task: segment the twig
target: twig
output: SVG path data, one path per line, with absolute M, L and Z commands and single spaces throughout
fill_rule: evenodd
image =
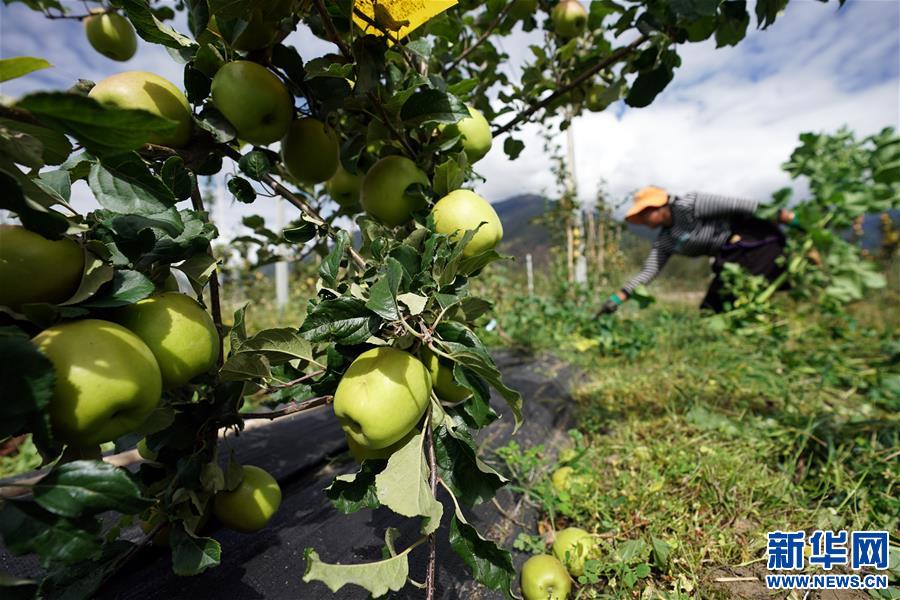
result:
M 486 40 L 509 13 L 517 0 L 509 0 L 506 5 L 495 20 L 491 23 L 477 40 L 448 65 L 443 70 L 445 74 L 457 66 L 472 52 Z
M 210 275 L 209 280 L 211 310 L 212 314 L 213 320 L 219 333 L 218 338 L 218 356 L 217 363 L 220 368 L 224 363 L 224 338 L 223 334 L 224 328 L 222 320 L 218 275 L 218 268 L 215 268 Z M 205 212 L 203 201 L 196 176 L 193 176 L 191 195 L 192 205 L 195 211 L 201 212 Z M 207 254 L 215 260 L 213 253 L 211 244 L 207 244 Z
M 350 62 L 354 60 L 350 50 L 339 36 L 329 13 L 322 0 L 313 0 L 316 7 L 322 20 L 327 33 L 332 42 L 336 44 L 340 50 L 342 55 Z
M 404 134 L 397 129 L 391 120 L 384 107 L 379 97 L 373 92 L 369 92 L 368 96 L 372 102 L 377 108 L 380 116 L 382 120 L 391 133 L 404 147 L 404 148 L 411 157 L 415 157 L 416 153 Z
M 429 409 L 428 417 L 426 421 L 425 428 L 428 459 L 430 472 L 429 477 L 429 482 L 432 496 L 436 496 L 437 484 L 437 471 L 432 428 L 432 410 Z M 426 600 L 433 600 L 436 581 L 435 578 L 436 554 L 436 541 L 434 533 L 429 535 L 429 551 L 426 575 Z
M 508 520 L 522 528 L 527 528 L 527 525 L 517 519 L 502 507 L 496 497 L 491 499 L 493 504 L 500 514 Z
M 583 83 L 605 68 L 637 50 L 639 46 L 649 39 L 647 35 L 642 35 L 627 46 L 621 48 L 582 73 L 566 85 L 558 89 L 548 97 L 535 104 L 531 105 L 528 109 L 517 115 L 513 120 L 493 131 L 492 134 L 494 138 L 509 131 L 520 123 L 526 120 L 537 111 L 547 106 L 557 99 Z
M 264 396 L 271 392 L 292 387 L 319 375 L 325 373 L 325 369 L 321 369 L 284 383 L 268 386 L 265 388 L 260 390 L 252 395 L 251 398 L 256 398 Z
M 331 403 L 334 397 L 331 395 L 326 395 L 308 400 L 298 403 L 293 403 L 285 408 L 273 411 L 243 413 L 238 415 L 244 420 L 261 419 L 275 420 L 274 419 L 304 411 Z

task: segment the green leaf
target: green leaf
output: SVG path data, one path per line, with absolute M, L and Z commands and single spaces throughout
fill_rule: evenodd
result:
M 406 583 L 409 573 L 408 558 L 408 552 L 404 552 L 396 556 L 377 562 L 351 565 L 333 564 L 323 563 L 314 549 L 308 548 L 305 553 L 307 564 L 303 578 L 303 582 L 319 581 L 325 584 L 332 592 L 336 592 L 346 585 L 351 584 L 359 586 L 365 589 L 374 597 L 381 597 L 389 591 L 399 591 Z
M 5 128 L 0 127 L 0 154 L 4 154 L 11 160 L 16 163 L 32 169 L 38 169 L 43 166 L 43 147 L 41 143 L 37 138 L 19 131 L 11 131 Z
M 405 293 L 397 295 L 397 300 L 407 307 L 411 315 L 415 316 L 421 314 L 424 310 L 428 301 L 428 297 L 413 293 Z
M 142 39 L 153 44 L 158 44 L 175 49 L 187 49 L 196 48 L 196 42 L 190 38 L 178 32 L 158 19 L 146 0 L 119 0 L 128 18 L 134 26 L 137 33 Z
M 339 274 L 340 265 L 344 257 L 345 252 L 351 243 L 349 235 L 345 230 L 338 230 L 334 240 L 334 245 L 319 267 L 319 273 L 326 287 L 333 288 L 336 284 L 337 278 Z
M 195 289 L 201 289 L 205 287 L 218 265 L 216 258 L 207 252 L 199 252 L 176 267 L 176 268 L 184 273 L 188 278 L 190 282 Z
M 313 307 L 309 312 L 300 329 L 305 338 L 313 342 L 323 342 L 328 341 L 350 345 L 362 343 L 376 333 L 380 321 L 378 317 L 368 310 L 363 301 L 348 297 L 343 297 L 332 300 L 326 300 Z
M 35 552 L 45 568 L 55 563 L 71 564 L 91 559 L 99 553 L 102 544 L 100 523 L 95 518 L 83 519 L 75 521 L 54 515 L 32 502 L 5 500 L 0 509 L 0 534 L 8 551 L 16 555 Z
M 252 179 L 258 181 L 272 171 L 272 165 L 266 152 L 259 150 L 253 150 L 240 158 L 238 164 L 242 172 Z
M 160 172 L 160 178 L 173 195 L 176 200 L 184 200 L 190 197 L 193 184 L 191 176 L 187 169 L 185 168 L 183 159 L 178 156 L 172 156 L 165 161 Z
M 412 94 L 403 105 L 400 112 L 401 119 L 409 126 L 417 126 L 427 122 L 440 123 L 456 123 L 463 119 L 470 117 L 467 107 L 463 102 L 454 96 L 436 89 L 427 89 Z
M 275 328 L 261 331 L 242 343 L 236 351 L 241 353 L 250 352 L 265 355 L 269 360 L 273 364 L 294 360 L 310 361 L 314 360 L 312 348 L 309 342 L 301 336 L 296 328 Z
M 640 72 L 638 76 L 625 99 L 626 104 L 633 107 L 644 107 L 649 105 L 656 97 L 669 83 L 673 79 L 674 74 L 671 68 L 665 65 L 661 65 L 650 70 Z
M 96 296 L 88 302 L 83 303 L 82 306 L 96 308 L 111 308 L 131 304 L 148 297 L 156 290 L 152 281 L 138 271 L 123 269 L 116 271 L 112 281 L 104 286 Z
M 55 381 L 55 372 L 52 364 L 30 341 L 28 337 L 15 327 L 0 328 L 0 381 L 2 385 L 4 401 L 0 403 L 0 438 L 16 435 L 31 430 L 44 439 L 50 438 L 50 423 L 47 407 L 53 396 Z
M 512 562 L 511 554 L 493 542 L 482 537 L 475 528 L 468 524 L 462 517 L 461 511 L 457 510 L 450 523 L 449 540 L 454 551 L 470 569 L 476 581 L 490 589 L 502 591 L 509 598 L 513 598 L 511 587 L 515 572 Z
M 154 215 L 165 212 L 177 202 L 176 196 L 164 181 L 154 176 L 141 158 L 135 152 L 106 157 L 90 169 L 89 184 L 98 201 L 103 207 L 116 212 L 127 214 Z
M 719 18 L 715 36 L 717 48 L 728 45 L 733 47 L 745 37 L 750 18 L 746 8 L 746 0 L 729 0 L 721 4 L 719 11 Z
M 4 118 L 0 118 L 0 127 L 26 134 L 40 141 L 42 148 L 41 154 L 43 162 L 48 165 L 61 165 L 72 152 L 72 146 L 68 139 L 61 133 L 52 129 L 38 125 Z
M 433 179 L 433 186 L 434 192 L 437 197 L 442 197 L 449 193 L 461 187 L 465 182 L 465 171 L 461 168 L 455 159 L 450 158 L 436 167 Z
M 476 505 L 493 498 L 497 490 L 505 485 L 505 479 L 477 458 L 477 448 L 474 441 L 465 431 L 465 425 L 461 422 L 455 422 L 452 430 L 443 424 L 435 430 L 435 452 L 438 469 L 441 477 L 464 504 L 468 506 Z
M 236 200 L 245 204 L 249 204 L 255 201 L 257 195 L 251 183 L 247 180 L 238 176 L 235 176 L 228 179 L 227 187 Z
M 11 175 L 0 169 L 0 209 L 6 209 L 16 214 L 25 227 L 50 239 L 58 239 L 65 233 L 69 226 L 68 220 L 62 215 L 27 200 L 24 195 L 20 183 Z M 16 167 L 11 168 L 17 172 Z
M 50 63 L 44 59 L 32 57 L 13 57 L 15 58 L 0 59 L 0 83 L 8 81 L 25 75 L 32 72 L 52 67 Z
M 775 22 L 779 13 L 785 9 L 789 0 L 757 0 L 756 5 L 757 28 L 765 29 Z
M 402 278 L 403 269 L 400 263 L 392 257 L 388 257 L 385 262 L 385 270 L 370 290 L 369 299 L 366 303 L 366 307 L 385 319 L 392 321 L 401 319 L 397 302 L 397 295 Z
M 377 499 L 382 505 L 403 516 L 412 517 L 422 516 L 424 519 L 420 533 L 427 535 L 438 529 L 443 511 L 443 507 L 435 498 L 428 484 L 429 470 L 423 450 L 424 435 L 420 432 L 414 436 L 400 449 L 394 452 L 389 459 L 386 468 L 375 477 Z
M 651 536 L 652 555 L 654 563 L 659 570 L 664 573 L 668 572 L 669 566 L 669 560 L 671 549 L 669 545 L 665 541 L 654 536 Z
M 221 547 L 216 540 L 204 537 L 197 537 L 186 531 L 181 523 L 171 527 L 171 538 L 173 570 L 176 575 L 183 576 L 192 576 L 203 572 L 208 569 L 219 565 L 221 556 Z
M 506 153 L 510 160 L 515 160 L 525 148 L 525 144 L 521 141 L 508 136 L 504 141 L 504 152 Z
M 366 508 L 373 509 L 380 507 L 375 488 L 375 477 L 385 466 L 384 461 L 367 460 L 363 462 L 358 473 L 338 476 L 326 489 L 325 493 L 336 509 L 345 514 L 349 514 Z
M 56 467 L 33 486 L 33 494 L 36 502 L 49 511 L 64 517 L 72 517 L 112 510 L 125 514 L 135 514 L 149 507 L 153 502 L 142 497 L 140 491 L 127 471 L 102 461 L 79 460 Z
M 83 144 L 87 150 L 99 156 L 133 151 L 146 144 L 152 135 L 172 132 L 177 126 L 176 122 L 145 111 L 119 108 L 103 105 L 91 98 L 82 95 L 60 92 L 41 92 L 27 96 L 18 102 L 16 106 L 29 111 L 47 125 L 63 133 L 70 134 Z

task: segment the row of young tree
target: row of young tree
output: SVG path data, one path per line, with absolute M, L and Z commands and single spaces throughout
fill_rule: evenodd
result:
M 420 538 L 399 549 L 393 529 L 386 534 L 386 557 L 355 565 L 325 563 L 309 548 L 304 581 L 321 581 L 334 591 L 353 583 L 377 596 L 408 585 L 410 552 L 421 546 L 428 552 L 425 592 L 431 598 L 435 587 L 435 535 L 445 534 L 478 583 L 511 596 L 515 573 L 509 552 L 482 536 L 465 516 L 472 506 L 490 500 L 505 480 L 480 460 L 474 435 L 499 417 L 489 405 L 491 387 L 507 402 L 513 420 L 521 421 L 522 397 L 506 385 L 472 324 L 492 303 L 470 295 L 470 280 L 500 257 L 494 249 L 503 229 L 488 203 L 469 190 L 477 180 L 476 163 L 494 143 L 514 160 L 525 147 L 518 133 L 524 123 L 557 121 L 564 130 L 581 110 L 602 110 L 618 99 L 635 108 L 649 105 L 673 78 L 679 64 L 678 45 L 714 38 L 718 46 L 738 44 L 752 20 L 744 0 L 646 1 L 500 0 L 451 2 L 438 14 L 405 14 L 402 2 L 350 0 L 183 0 L 172 6 L 140 0 L 85 2 L 94 11 L 81 13 L 54 0 L 28 0 L 23 3 L 51 20 L 82 19 L 89 44 L 113 60 L 129 60 L 138 43 L 162 45 L 183 68 L 183 81 L 171 82 L 153 73 L 125 70 L 96 83 L 73 79 L 70 91 L 37 91 L 0 108 L 0 205 L 22 223 L 0 229 L 0 303 L 1 437 L 30 433 L 50 470 L 38 480 L 21 483 L 31 496 L 6 497 L 0 510 L 0 533 L 9 552 L 36 555 L 44 572 L 39 580 L 1 579 L 6 592 L 39 597 L 89 597 L 147 543 L 166 534 L 176 574 L 193 576 L 219 564 L 221 548 L 205 526 L 212 511 L 223 524 L 244 532 L 264 527 L 280 504 L 280 490 L 271 475 L 218 454 L 220 431 L 241 428 L 249 418 L 275 418 L 331 403 L 361 468 L 354 475 L 338 477 L 325 493 L 342 513 L 382 506 L 420 522 Z M 216 238 L 197 179 L 226 171 L 233 198 L 249 205 L 277 193 L 301 214 L 287 229 L 272 231 L 259 216 L 250 219 L 262 244 L 312 247 L 319 257 L 317 292 L 303 322 L 249 334 L 242 308 L 226 323 L 221 312 L 218 268 L 209 246 Z M 510 59 L 497 42 L 518 27 L 544 35 L 516 81 L 501 66 Z M 99 459 L 99 444 L 114 441 L 121 446 L 137 440 L 146 460 L 134 475 Z M 50 66 L 39 57 L 0 60 L 0 81 Z M 765 29 L 783 12 L 788 0 L 759 0 L 755 6 L 756 25 Z M 100 207 L 83 215 L 71 205 L 72 185 L 85 181 Z M 302 57 L 291 41 L 311 35 L 333 44 L 333 53 Z M 273 410 L 249 415 L 240 410 L 246 396 L 262 397 Z M 138 542 L 128 541 L 122 528 L 137 516 L 147 531 Z M 522 584 L 528 598 L 545 595 L 548 589 L 529 579 Z M 172 287 L 173 269 L 188 277 L 190 295 Z M 356 246 L 341 224 L 353 218 L 363 237 Z

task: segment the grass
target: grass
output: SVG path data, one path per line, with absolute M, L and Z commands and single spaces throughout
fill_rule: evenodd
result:
M 525 484 L 521 468 L 510 469 L 529 494 L 544 506 L 544 518 L 536 533 L 549 543 L 551 530 L 575 524 L 598 535 L 600 548 L 592 577 L 583 577 L 582 598 L 742 597 L 715 582 L 715 575 L 746 574 L 753 565 L 764 567 L 766 532 L 778 529 L 886 529 L 895 533 L 900 525 L 900 367 L 893 304 L 882 296 L 859 306 L 859 319 L 833 319 L 788 306 L 787 338 L 731 336 L 712 332 L 694 308 L 672 305 L 618 315 L 615 326 L 597 324 L 586 309 L 573 309 L 566 322 L 558 318 L 543 331 L 534 329 L 543 319 L 519 312 L 499 322 L 513 341 L 520 338 L 520 324 L 532 347 L 553 349 L 578 366 L 586 376 L 576 389 L 579 457 L 566 463 L 575 470 L 569 490 L 554 490 L 547 477 Z M 545 544 L 523 538 L 520 548 L 540 552 Z M 500 453 L 508 465 L 524 460 L 509 448 Z M 668 550 L 665 562 L 657 559 L 654 543 Z

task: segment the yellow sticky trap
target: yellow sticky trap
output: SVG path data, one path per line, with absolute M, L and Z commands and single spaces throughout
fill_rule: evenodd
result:
M 379 36 L 384 35 L 381 29 L 388 31 L 393 39 L 400 40 L 438 14 L 457 4 L 457 0 L 355 0 L 353 6 L 354 13 L 353 18 L 354 22 L 364 33 Z M 372 22 L 377 23 L 377 27 L 356 13 L 362 13 Z

